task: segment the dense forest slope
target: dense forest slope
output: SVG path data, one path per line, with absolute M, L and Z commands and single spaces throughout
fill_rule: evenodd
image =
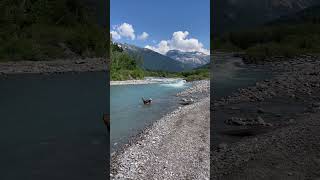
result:
M 213 4 L 213 29 L 215 35 L 235 30 L 251 28 L 279 18 L 279 17 L 294 13 L 315 5 L 320 4 L 320 0 L 216 0 Z
M 71 0 L 57 0 L 53 1 L 49 0 L 1 0 L 0 5 L 0 61 L 39 60 L 66 59 L 84 57 L 102 57 L 106 55 L 107 40 L 109 36 L 103 27 L 103 19 L 96 17 L 103 12 L 94 12 L 89 5 L 85 1 Z
M 239 51 L 245 52 L 247 60 L 254 61 L 265 60 L 275 56 L 288 58 L 303 54 L 319 54 L 320 50 L 320 27 L 319 14 L 320 6 L 314 6 L 293 14 L 281 17 L 273 21 L 266 23 L 261 26 L 249 29 L 226 33 L 220 36 L 215 37 L 213 41 L 214 49 L 224 50 Z
M 167 68 L 166 66 L 164 70 L 158 68 L 162 66 L 160 66 L 155 70 L 145 69 L 143 66 L 144 58 L 149 56 L 142 56 L 138 53 L 128 52 L 128 46 L 119 45 L 121 44 L 111 42 L 111 67 L 110 72 L 111 76 L 111 80 L 117 80 L 142 79 L 147 76 L 158 77 L 183 78 L 189 81 L 204 79 L 209 79 L 209 63 L 195 69 L 186 71 L 175 72 L 166 70 Z M 163 64 L 163 66 L 173 65 L 170 63 L 168 64 Z M 140 51 L 143 48 L 139 48 Z M 172 58 L 170 61 L 174 61 Z M 134 46 L 130 48 L 137 47 Z

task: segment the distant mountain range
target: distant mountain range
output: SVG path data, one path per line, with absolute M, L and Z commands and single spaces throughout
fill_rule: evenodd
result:
M 206 55 L 200 52 L 183 52 L 178 50 L 174 50 L 168 51 L 167 55 L 163 55 L 152 50 L 146 48 L 142 48 L 134 45 L 117 43 L 125 51 L 132 55 L 137 55 L 142 57 L 143 59 L 142 67 L 145 69 L 157 71 L 162 71 L 177 72 L 189 70 L 202 66 L 209 63 L 210 61 L 209 55 Z
M 313 6 L 320 4 L 320 0 L 216 0 L 213 4 L 213 28 L 214 34 L 219 34 L 224 33 L 230 31 L 235 31 L 261 25 L 287 15 L 292 14 L 307 8 Z
M 171 50 L 167 52 L 166 55 L 167 56 L 173 59 L 183 63 L 193 68 L 196 68 L 204 65 L 209 63 L 210 61 L 210 56 L 200 52 L 184 52 L 177 50 Z

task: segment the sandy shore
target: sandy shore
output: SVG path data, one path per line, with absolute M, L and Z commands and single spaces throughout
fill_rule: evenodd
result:
M 320 58 L 312 56 L 303 56 L 280 62 L 267 63 L 267 65 L 272 67 L 275 77 L 271 79 L 256 83 L 256 86 L 241 89 L 236 93 L 227 97 L 214 101 L 213 105 L 214 117 L 213 122 L 221 128 L 213 127 L 211 134 L 211 146 L 212 150 L 210 166 L 211 166 L 211 179 L 267 179 L 320 179 L 320 173 L 320 62 Z
M 209 81 L 195 82 L 191 88 L 185 91 L 180 97 L 188 97 L 195 96 L 195 89 L 201 90 L 202 94 L 206 91 L 206 97 L 197 99 L 195 103 L 181 107 L 168 114 L 156 122 L 142 133 L 140 139 L 120 153 L 112 156 L 111 171 L 111 179 L 198 179 L 209 179 L 210 168 L 209 163 L 210 150 L 209 146 L 210 122 L 210 115 L 209 108 L 210 104 L 209 89 Z
M 4 62 L 0 62 L 0 74 L 4 75 L 15 74 L 22 74 L 26 73 L 39 74 L 53 73 L 72 72 L 79 72 L 102 71 L 107 71 L 107 59 L 99 58 L 84 58 L 86 59 L 68 60 L 63 60 L 41 61 L 18 61 Z

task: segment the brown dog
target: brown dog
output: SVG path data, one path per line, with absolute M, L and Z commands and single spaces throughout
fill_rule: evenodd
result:
M 142 97 L 142 100 L 144 104 L 151 104 L 152 103 L 152 99 L 150 98 L 146 100 Z

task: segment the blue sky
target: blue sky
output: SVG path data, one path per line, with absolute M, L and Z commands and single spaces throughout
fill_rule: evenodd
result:
M 147 47 L 164 54 L 168 49 L 178 49 L 184 51 L 191 51 L 195 50 L 204 51 L 210 49 L 210 0 L 110 0 L 111 7 L 110 11 L 111 15 L 110 23 L 111 31 L 113 35 L 113 40 L 119 42 L 124 42 L 142 47 Z M 144 36 L 139 36 L 144 32 Z

